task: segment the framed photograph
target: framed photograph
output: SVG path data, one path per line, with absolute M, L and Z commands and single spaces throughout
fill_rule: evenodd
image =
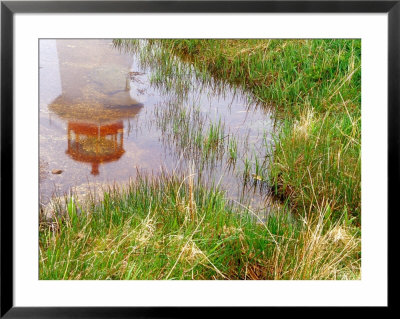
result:
M 236 307 L 235 311 L 248 311 L 250 307 L 288 307 L 296 311 L 308 311 L 306 307 L 389 307 L 389 215 L 400 210 L 396 200 L 399 183 L 399 101 L 400 1 L 1 1 L 1 318 L 50 317 L 185 317 L 194 312 L 205 314 L 209 311 L 223 315 L 228 307 Z

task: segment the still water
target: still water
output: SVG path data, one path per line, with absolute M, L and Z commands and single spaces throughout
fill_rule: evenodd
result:
M 40 40 L 40 201 L 45 204 L 54 196 L 66 195 L 72 190 L 83 197 L 91 190 L 107 185 L 127 183 L 140 173 L 156 175 L 164 171 L 181 175 L 196 174 L 197 180 L 207 184 L 219 185 L 225 191 L 228 198 L 265 211 L 268 207 L 267 187 L 261 187 L 266 181 L 258 175 L 260 166 L 266 167 L 268 159 L 268 150 L 274 125 L 273 117 L 267 109 L 249 101 L 249 96 L 240 89 L 193 80 L 184 96 L 154 80 L 156 71 L 149 65 L 144 66 L 138 53 L 128 53 L 115 48 L 111 40 L 47 40 Z M 210 130 L 219 136 L 218 145 L 210 152 L 204 149 Z

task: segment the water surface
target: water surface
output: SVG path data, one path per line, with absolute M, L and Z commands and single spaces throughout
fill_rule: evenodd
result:
M 262 210 L 268 209 L 267 188 L 263 186 L 266 176 L 260 176 L 257 167 L 266 167 L 269 155 L 265 145 L 270 143 L 274 122 L 268 110 L 249 101 L 249 95 L 237 88 L 233 88 L 226 85 L 218 86 L 218 79 L 210 83 L 192 80 L 185 95 L 180 94 L 170 87 L 155 79 L 157 71 L 149 65 L 144 66 L 138 53 L 127 53 L 114 48 L 111 40 L 40 40 L 40 194 L 42 203 L 48 202 L 52 196 L 67 194 L 71 189 L 84 195 L 92 187 L 127 182 L 139 173 L 156 175 L 164 171 L 180 173 L 186 176 L 190 173 L 196 174 L 196 179 L 209 184 L 217 184 L 226 191 L 227 197 Z M 210 129 L 221 138 L 216 143 L 208 145 Z M 237 160 L 233 159 L 230 151 L 236 146 Z M 62 170 L 62 174 L 51 174 L 54 169 Z

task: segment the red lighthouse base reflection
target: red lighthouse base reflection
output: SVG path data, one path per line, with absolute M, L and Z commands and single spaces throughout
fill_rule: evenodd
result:
M 68 148 L 66 152 L 71 158 L 79 162 L 90 163 L 92 167 L 91 174 L 95 175 L 99 175 L 99 165 L 102 163 L 106 163 L 118 160 L 125 152 L 123 148 L 123 121 L 119 121 L 115 123 L 102 125 L 98 124 L 94 124 L 73 122 L 68 122 Z

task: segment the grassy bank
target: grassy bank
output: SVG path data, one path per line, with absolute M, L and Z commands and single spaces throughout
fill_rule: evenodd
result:
M 198 79 L 204 79 L 210 74 L 224 82 L 239 85 L 251 93 L 254 99 L 273 106 L 282 125 L 276 136 L 273 160 L 269 168 L 269 176 L 270 182 L 278 196 L 290 203 L 292 210 L 303 214 L 312 211 L 318 212 L 322 206 L 329 205 L 333 218 L 340 218 L 343 214 L 351 217 L 355 224 L 359 226 L 361 219 L 361 40 L 190 40 L 180 39 L 178 40 L 154 40 L 147 43 L 147 54 L 160 65 L 161 78 L 166 79 L 183 78 L 178 64 L 173 62 L 172 56 L 178 56 L 181 60 L 193 65 Z M 116 44 L 132 48 L 132 42 L 117 40 Z M 156 46 L 161 46 L 162 50 L 154 51 Z
M 208 189 L 194 185 L 190 176 L 178 178 L 165 175 L 157 178 L 140 177 L 126 189 L 115 189 L 105 193 L 104 198 L 99 204 L 91 203 L 86 211 L 71 198 L 67 200 L 64 211 L 58 211 L 59 218 L 51 221 L 42 220 L 40 224 L 40 279 L 354 279 L 359 277 L 360 260 L 359 251 L 360 241 L 343 219 L 332 224 L 325 208 L 317 219 L 314 215 L 302 221 L 290 220 L 290 214 L 284 211 L 271 215 L 266 224 L 258 223 L 256 217 L 249 210 L 235 208 L 227 202 L 222 193 L 216 189 Z

